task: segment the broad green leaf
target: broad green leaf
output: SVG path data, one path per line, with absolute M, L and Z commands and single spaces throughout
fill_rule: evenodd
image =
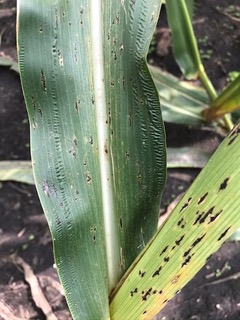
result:
M 171 29 L 172 35 L 172 43 L 174 56 L 181 70 L 187 79 L 194 79 L 198 77 L 199 73 L 199 66 L 202 65 L 199 52 L 190 17 L 186 0 L 166 0 L 166 5 L 168 22 Z
M 161 103 L 163 117 L 164 121 L 173 123 L 194 125 L 198 125 L 204 123 L 205 121 L 201 113 L 209 104 L 209 99 L 204 89 L 194 86 L 185 81 L 181 81 L 177 78 L 167 73 L 162 71 L 158 68 L 149 65 L 149 68 L 153 78 L 158 91 Z
M 34 184 L 34 180 L 32 172 L 32 165 L 30 161 L 0 161 L 0 181 L 13 181 L 31 184 Z
M 238 124 L 223 142 L 182 199 L 166 222 L 159 231 L 123 278 L 111 300 L 110 308 L 111 312 L 111 320 L 132 319 L 152 319 L 166 304 L 200 269 L 206 262 L 212 253 L 216 251 L 220 246 L 240 225 L 240 216 L 239 212 L 240 200 L 240 124 Z
M 36 184 L 41 202 L 51 229 L 57 268 L 65 291 L 67 300 L 74 319 L 108 319 L 109 313 L 108 294 L 155 232 L 157 224 L 160 198 L 165 178 L 165 140 L 158 95 L 146 65 L 146 55 L 158 18 L 161 2 L 157 0 L 122 1 L 116 0 L 83 0 L 69 1 L 19 0 L 18 5 L 18 42 L 21 79 L 28 111 L 31 128 L 31 150 Z
M 240 109 L 240 74 L 232 83 L 228 85 L 216 99 L 211 103 L 210 108 L 204 110 L 203 114 L 207 121 L 211 121 L 223 116 L 227 113 L 230 113 L 236 111 Z

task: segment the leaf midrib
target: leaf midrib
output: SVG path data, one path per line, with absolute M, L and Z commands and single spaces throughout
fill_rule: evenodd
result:
M 120 251 L 114 204 L 113 187 L 113 173 L 110 154 L 111 152 L 109 145 L 109 128 L 106 122 L 108 112 L 106 99 L 104 67 L 103 48 L 103 31 L 102 20 L 103 14 L 102 9 L 102 0 L 91 0 L 90 5 L 91 37 L 93 40 L 91 50 L 92 48 L 93 76 L 93 80 L 95 99 L 97 132 L 98 138 L 98 149 L 102 195 L 103 217 L 104 222 L 105 244 L 107 260 L 108 279 L 109 291 L 113 289 L 118 281 L 118 274 L 120 255 Z

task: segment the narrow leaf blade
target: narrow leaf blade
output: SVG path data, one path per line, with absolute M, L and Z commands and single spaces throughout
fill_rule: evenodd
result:
M 186 2 L 186 0 L 166 0 L 166 3 L 168 22 L 172 32 L 172 43 L 174 56 L 181 70 L 187 79 L 196 79 L 199 73 L 199 69 L 201 65 L 201 61 L 200 56 L 198 50 L 197 44 L 192 25 L 191 20 Z
M 212 253 L 216 251 L 225 240 L 240 226 L 239 217 L 240 193 L 239 183 L 240 173 L 240 124 L 238 124 L 224 141 L 197 178 L 186 194 L 174 210 L 169 218 L 148 246 L 135 262 L 116 290 L 111 302 L 111 319 L 118 320 L 125 318 L 132 319 L 152 319 L 181 288 L 189 281 L 206 262 Z
M 204 118 L 201 113 L 207 107 L 209 103 L 209 99 L 204 89 L 195 86 L 190 84 L 185 81 L 181 81 L 172 75 L 162 71 L 158 68 L 151 66 L 149 66 L 151 73 L 158 91 L 162 109 L 163 119 L 167 122 L 180 124 L 199 125 L 205 122 Z
M 238 76 L 232 83 L 227 86 L 215 100 L 211 103 L 210 108 L 206 109 L 203 111 L 203 115 L 206 119 L 208 121 L 212 121 L 224 116 L 227 113 L 231 113 L 240 109 L 240 76 Z
M 0 181 L 13 181 L 31 184 L 34 184 L 34 180 L 32 170 L 32 165 L 30 161 L 0 161 Z

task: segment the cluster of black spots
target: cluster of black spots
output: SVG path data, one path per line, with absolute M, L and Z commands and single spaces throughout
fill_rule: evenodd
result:
M 35 96 L 31 96 L 33 108 L 36 109 L 36 101 L 34 97 Z
M 175 241 L 175 244 L 178 246 L 180 246 L 181 243 L 185 236 L 186 235 L 182 235 L 179 239 Z
M 90 232 L 92 235 L 92 239 L 94 244 L 96 244 L 96 232 L 97 230 L 95 226 L 94 227 L 90 227 Z
M 95 99 L 92 95 L 91 102 L 93 106 L 95 103 Z
M 150 296 L 152 291 L 152 288 L 149 288 L 146 292 L 142 291 L 142 301 L 147 301 L 148 296 Z
M 199 220 L 199 224 L 200 224 L 204 223 L 209 216 L 210 215 L 213 213 L 215 207 L 211 207 L 205 214 L 203 211 L 203 214 Z
M 123 222 L 121 217 L 119 220 L 120 227 L 122 230 L 123 226 Z
M 39 114 L 42 119 L 43 113 L 41 107 L 40 109 L 39 107 L 38 112 Z
M 84 12 L 84 9 L 82 8 L 80 8 L 80 12 L 81 18 L 80 22 L 81 26 L 83 23 L 82 16 Z
M 202 240 L 206 235 L 206 233 L 204 233 L 201 237 L 197 238 L 192 244 L 192 248 L 194 248 L 197 244 L 201 242 Z
M 231 227 L 228 228 L 222 233 L 218 239 L 218 241 L 222 240 L 226 235 Z
M 130 296 L 133 297 L 134 294 L 138 292 L 138 288 L 136 288 L 130 292 Z
M 75 137 L 72 141 L 75 146 L 77 146 L 77 139 Z
M 190 203 L 192 199 L 193 198 L 189 198 L 187 202 L 183 205 L 180 211 L 180 213 L 189 206 Z
M 155 290 L 151 293 L 153 294 L 157 294 L 157 292 L 159 291 Z
M 184 252 L 183 256 L 184 258 L 189 255 L 192 249 L 191 247 L 189 250 L 188 248 L 188 250 Z
M 127 159 L 130 155 L 129 151 L 126 151 L 125 154 L 125 155 Z
M 88 174 L 86 174 L 86 177 L 87 183 L 90 183 L 92 179 L 90 175 Z
M 162 266 L 161 266 L 152 274 L 152 278 L 154 278 L 154 277 L 159 275 L 162 269 Z
M 186 224 L 186 223 L 182 217 L 178 222 L 177 225 L 183 229 L 184 229 L 184 228 Z
M 73 157 L 76 158 L 76 150 L 73 148 L 68 151 L 71 155 L 72 154 Z
M 221 183 L 219 188 L 219 192 L 227 188 L 228 184 L 228 182 L 230 178 L 229 177 L 227 178 Z
M 139 276 L 141 276 L 143 279 L 144 275 L 145 277 L 146 271 L 143 271 L 139 270 L 139 274 L 138 272 Z
M 163 290 L 160 290 L 159 292 L 160 296 L 163 292 Z
M 106 144 L 104 146 L 104 152 L 107 156 L 108 154 L 108 148 Z
M 197 204 L 199 205 L 204 202 L 204 201 L 208 195 L 208 192 L 206 193 L 199 199 Z
M 193 257 L 195 253 L 193 253 L 193 254 L 188 256 L 184 261 L 181 266 L 181 268 L 185 266 L 190 262 L 192 257 Z
M 202 216 L 204 213 L 203 211 L 201 214 L 197 216 L 196 220 L 194 221 L 193 225 L 195 225 L 199 222 L 202 217 Z M 200 213 L 199 212 L 198 210 L 196 214 Z
M 147 312 L 146 309 L 143 313 L 144 314 L 148 313 Z
M 169 257 L 165 257 L 164 260 L 164 262 L 167 262 L 165 263 L 169 262 L 170 258 Z
M 93 138 L 94 137 L 90 136 L 89 141 L 90 145 L 93 145 Z
M 41 73 L 40 78 L 43 89 L 46 93 L 47 90 L 46 85 L 46 78 L 42 69 L 41 68 Z
M 215 221 L 219 215 L 224 211 L 222 210 L 221 210 L 213 216 L 211 216 L 209 221 L 208 224 L 209 224 Z
M 188 257 L 189 257 L 189 255 L 191 251 L 195 246 L 201 242 L 206 235 L 206 233 L 203 234 L 203 235 L 199 237 L 194 241 L 189 249 L 183 253 L 183 258 Z
M 167 250 L 169 246 L 167 245 L 162 251 L 159 256 L 160 256 L 167 251 Z
M 129 127 L 133 126 L 132 125 L 132 115 L 131 112 L 128 116 L 128 119 Z

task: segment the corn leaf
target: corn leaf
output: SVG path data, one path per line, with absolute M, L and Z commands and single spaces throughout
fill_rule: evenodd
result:
M 166 5 L 168 22 L 171 29 L 172 35 L 172 41 L 173 51 L 175 59 L 179 66 L 181 70 L 187 79 L 195 79 L 199 76 L 199 71 L 202 67 L 201 59 L 200 57 L 196 40 L 192 26 L 189 8 L 185 0 L 166 0 Z
M 240 109 L 240 76 L 238 76 L 232 83 L 228 85 L 216 99 L 211 103 L 210 108 L 206 109 L 203 111 L 203 115 L 206 119 L 207 121 L 211 121 L 224 116 L 227 113 L 231 113 Z
M 34 184 L 34 180 L 32 170 L 32 165 L 30 161 L 0 161 L 0 181 L 12 181 L 26 183 L 30 184 Z
M 209 99 L 204 89 L 195 86 L 185 81 L 181 81 L 177 78 L 168 73 L 162 71 L 158 68 L 149 65 L 149 68 L 153 78 L 158 91 L 161 103 L 163 119 L 167 122 L 181 124 L 195 125 L 199 125 L 206 122 L 202 115 L 202 111 L 207 107 L 209 103 Z
M 111 320 L 132 319 L 152 319 L 166 304 L 200 269 L 206 262 L 212 253 L 216 251 L 220 246 L 240 225 L 240 216 L 239 212 L 240 200 L 240 190 L 239 186 L 240 176 L 240 124 L 237 124 L 233 130 L 223 142 L 177 206 L 167 221 L 152 240 L 149 245 L 134 263 L 132 268 L 126 274 L 113 295 L 111 302 Z
M 165 141 L 158 96 L 146 64 L 146 55 L 158 18 L 161 2 L 157 0 L 122 1 L 116 0 L 83 0 L 69 1 L 19 0 L 18 5 L 18 46 L 21 79 L 28 111 L 31 130 L 31 150 L 36 187 L 52 233 L 56 264 L 69 306 L 74 319 L 109 319 L 109 293 L 145 245 L 151 238 L 157 227 L 159 204 L 165 178 Z

